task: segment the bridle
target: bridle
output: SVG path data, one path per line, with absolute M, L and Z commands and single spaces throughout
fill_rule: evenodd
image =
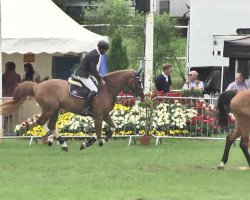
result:
M 133 72 L 133 75 L 135 83 L 135 91 L 134 95 L 138 95 L 139 93 L 143 93 L 143 86 L 142 79 L 139 73 L 135 72 Z

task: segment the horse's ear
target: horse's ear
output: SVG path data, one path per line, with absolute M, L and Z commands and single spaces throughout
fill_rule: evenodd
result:
M 141 71 L 142 73 L 143 68 L 139 68 L 134 74 L 136 75 L 134 76 L 140 76 Z

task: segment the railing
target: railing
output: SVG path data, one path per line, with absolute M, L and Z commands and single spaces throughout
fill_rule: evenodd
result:
M 157 96 L 152 100 L 152 105 L 141 108 L 139 113 L 127 116 L 124 115 L 120 117 L 114 116 L 111 118 L 118 124 L 117 131 L 118 133 L 125 130 L 130 130 L 131 134 L 127 135 L 114 135 L 113 137 L 129 138 L 129 146 L 133 139 L 134 143 L 136 138 L 140 137 L 144 134 L 152 134 L 155 140 L 157 146 L 159 142 L 161 143 L 163 138 L 176 138 L 183 139 L 187 138 L 192 139 L 212 139 L 216 140 L 225 139 L 226 135 L 229 132 L 219 128 L 216 119 L 216 110 L 217 98 L 207 98 L 185 97 L 177 97 Z M 30 138 L 30 145 L 33 139 L 40 138 L 39 136 L 17 136 L 14 132 L 15 125 L 19 124 L 26 119 L 34 114 L 38 114 L 37 110 L 38 106 L 34 106 L 34 102 L 26 102 L 20 110 L 7 117 L 4 118 L 4 139 L 13 138 Z M 117 102 L 133 107 L 138 104 L 138 100 L 131 96 L 117 96 Z M 139 118 L 140 122 L 136 124 L 131 122 L 123 126 L 123 123 L 129 116 L 131 121 L 139 120 L 135 118 Z M 67 137 L 74 138 L 82 138 L 95 137 L 91 132 L 89 136 L 76 136 L 72 135 Z M 180 124 L 185 121 L 185 126 Z M 62 128 L 61 133 L 66 132 Z M 30 109 L 31 104 L 34 108 Z M 196 114 L 190 114 L 195 111 Z M 30 113 L 31 109 L 34 113 Z M 229 128 L 234 128 L 233 126 Z

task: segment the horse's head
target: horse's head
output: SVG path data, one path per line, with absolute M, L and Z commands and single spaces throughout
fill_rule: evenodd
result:
M 142 80 L 140 73 L 141 73 L 142 69 L 141 70 L 135 71 L 131 74 L 133 75 L 128 81 L 128 85 L 129 89 L 133 91 L 134 96 L 138 96 L 142 99 L 140 100 L 144 100 L 145 96 L 143 91 L 143 87 Z

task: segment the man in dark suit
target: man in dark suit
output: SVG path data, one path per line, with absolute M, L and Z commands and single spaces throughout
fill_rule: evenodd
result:
M 163 70 L 162 74 L 157 77 L 156 76 L 155 82 L 155 86 L 157 91 L 164 91 L 162 92 L 167 93 L 171 92 L 172 87 L 171 89 L 172 84 L 171 79 L 171 75 L 170 77 L 172 70 L 172 65 L 168 64 L 164 64 L 166 65 L 163 65 Z
M 80 113 L 83 115 L 91 115 L 93 114 L 91 110 L 90 111 L 90 106 L 93 99 L 96 95 L 98 91 L 97 87 L 96 86 L 90 77 L 90 76 L 94 76 L 96 79 L 98 83 L 98 85 L 104 85 L 105 83 L 98 71 L 100 66 L 101 56 L 102 55 L 106 54 L 109 47 L 108 43 L 102 40 L 96 44 L 98 48 L 93 50 L 86 54 L 86 55 L 81 62 L 77 71 L 75 75 L 81 80 L 84 85 L 90 89 L 90 94 L 89 92 L 83 111 Z

